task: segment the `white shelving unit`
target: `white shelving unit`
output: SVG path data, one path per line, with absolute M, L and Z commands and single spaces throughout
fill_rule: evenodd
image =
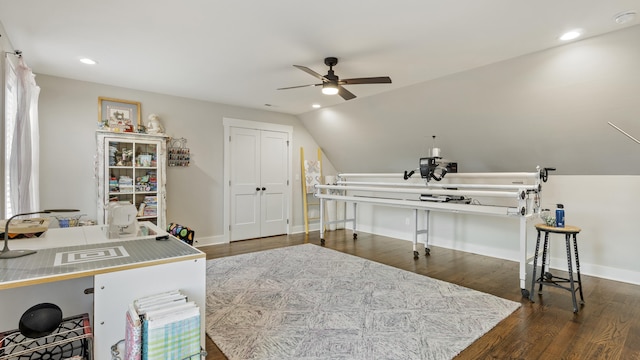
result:
M 149 221 L 157 225 L 162 229 L 166 229 L 166 193 L 167 137 L 163 135 L 158 135 L 131 133 L 117 133 L 105 131 L 96 131 L 98 195 L 97 200 L 97 219 L 99 224 L 105 224 L 107 220 L 107 206 L 110 201 L 129 201 L 138 209 L 138 221 Z

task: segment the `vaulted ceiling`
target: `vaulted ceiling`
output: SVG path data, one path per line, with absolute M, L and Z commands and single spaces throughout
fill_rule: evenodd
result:
M 333 0 L 310 2 L 297 0 L 243 1 L 188 0 L 177 2 L 151 0 L 113 1 L 62 0 L 56 1 L 26 0 L 0 0 L 0 19 L 14 47 L 22 51 L 27 62 L 37 73 L 106 84 L 214 102 L 295 114 L 310 112 L 314 103 L 326 107 L 345 102 L 338 96 L 323 96 L 317 86 L 280 91 L 276 88 L 318 83 L 317 79 L 291 65 L 306 66 L 323 75 L 328 71 L 322 60 L 329 55 L 340 59 L 334 70 L 342 78 L 390 76 L 393 84 L 346 86 L 349 90 L 360 98 L 402 88 L 488 64 L 558 46 L 560 33 L 580 28 L 586 38 L 620 29 L 638 23 L 618 24 L 613 20 L 615 15 L 628 10 L 640 10 L 640 0 L 542 0 L 538 1 L 478 0 L 443 1 L 439 0 L 399 0 L 395 1 Z M 90 66 L 79 63 L 81 57 L 93 58 L 99 64 Z

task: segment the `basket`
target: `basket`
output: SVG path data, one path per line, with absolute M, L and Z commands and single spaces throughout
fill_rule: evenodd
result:
M 65 318 L 54 332 L 47 336 L 39 338 L 30 338 L 26 337 L 17 330 L 0 333 L 0 360 L 24 360 L 47 359 L 55 360 L 70 359 L 83 359 L 90 360 L 92 352 L 92 334 L 88 314 L 82 314 L 76 316 Z
M 50 218 L 41 218 L 38 217 L 34 218 L 10 221 L 8 239 L 17 239 L 38 237 L 48 230 L 50 222 Z M 6 223 L 6 220 L 0 220 L 0 235 L 4 236 L 4 231 Z
M 84 214 L 80 214 L 82 215 L 70 216 L 54 216 L 57 220 L 60 228 L 74 227 L 79 226 L 80 222 L 80 218 L 83 216 L 87 216 Z

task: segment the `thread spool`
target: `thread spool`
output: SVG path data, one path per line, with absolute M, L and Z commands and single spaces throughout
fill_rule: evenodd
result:
M 435 147 L 431 149 L 431 157 L 441 157 L 441 149 L 436 147 Z

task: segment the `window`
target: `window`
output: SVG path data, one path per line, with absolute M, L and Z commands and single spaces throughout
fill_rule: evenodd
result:
M 6 59 L 5 78 L 4 88 L 5 92 L 4 137 L 4 186 L 5 216 L 8 218 L 18 213 L 38 211 L 39 205 L 39 159 L 38 100 L 40 89 L 35 82 L 35 76 L 19 55 L 18 60 L 15 66 Z

